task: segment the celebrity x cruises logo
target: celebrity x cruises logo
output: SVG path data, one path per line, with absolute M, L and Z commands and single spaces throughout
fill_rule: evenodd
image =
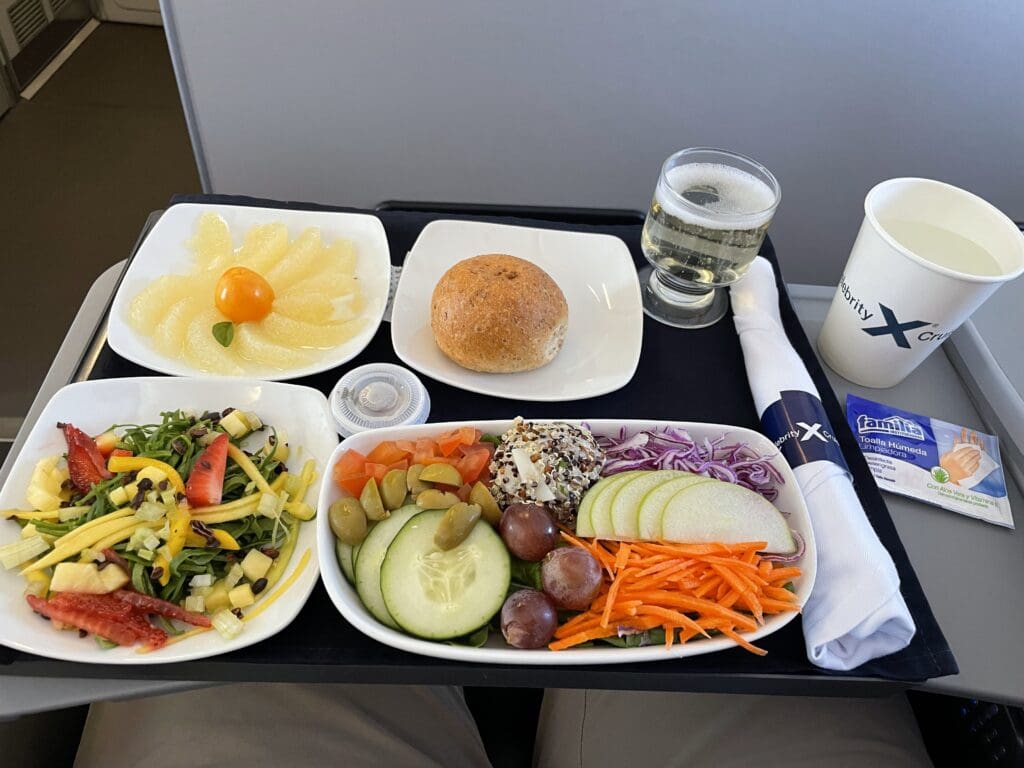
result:
M 880 336 L 891 335 L 897 346 L 908 349 L 912 347 L 907 337 L 905 332 L 931 325 L 929 322 L 917 320 L 905 322 L 901 322 L 897 319 L 893 310 L 883 304 L 878 303 L 884 320 L 884 325 L 861 328 L 864 332 L 872 336 Z

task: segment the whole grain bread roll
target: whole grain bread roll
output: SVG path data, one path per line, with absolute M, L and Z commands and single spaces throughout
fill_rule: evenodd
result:
M 440 279 L 433 291 L 431 309 L 431 326 L 436 342 L 445 355 L 461 366 L 476 371 L 497 373 L 520 372 L 538 368 L 553 360 L 563 346 L 568 322 L 568 308 L 563 292 L 546 272 L 528 261 L 506 254 L 486 254 L 466 259 L 451 267 Z

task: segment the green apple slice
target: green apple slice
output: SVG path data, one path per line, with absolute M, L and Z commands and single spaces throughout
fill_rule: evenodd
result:
M 616 540 L 634 540 L 639 538 L 639 514 L 645 498 L 661 485 L 689 474 L 678 470 L 658 470 L 646 472 L 631 479 L 623 485 L 619 486 L 611 502 L 611 522 Z
M 771 503 L 755 492 L 738 485 L 716 480 L 686 487 L 674 495 L 666 506 L 662 516 L 662 538 L 671 542 L 705 543 L 719 542 L 727 544 L 756 541 L 767 541 L 766 552 L 782 554 L 791 554 L 797 551 L 797 545 L 785 517 Z
M 611 504 L 617 490 L 633 478 L 646 473 L 641 470 L 620 473 L 606 478 L 608 482 L 601 489 L 591 489 L 586 496 L 596 493 L 589 509 L 589 535 L 595 538 L 614 539 L 615 537 L 611 519 Z
M 591 512 L 595 499 L 600 496 L 609 484 L 623 477 L 624 473 L 603 477 L 586 491 L 578 508 L 575 531 L 577 536 L 586 537 L 593 537 L 594 533 L 591 516 Z
M 704 482 L 711 482 L 712 479 L 704 476 L 681 472 L 679 476 L 655 488 L 644 498 L 637 515 L 637 538 L 641 540 L 658 540 L 662 538 L 662 518 L 665 507 L 674 496 L 682 490 L 696 484 Z

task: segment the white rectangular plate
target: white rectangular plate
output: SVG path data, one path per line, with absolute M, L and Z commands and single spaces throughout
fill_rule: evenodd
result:
M 384 228 L 377 217 L 368 214 L 280 209 L 258 207 L 185 203 L 171 206 L 161 217 L 140 246 L 117 291 L 109 315 L 108 342 L 113 350 L 125 358 L 155 371 L 182 376 L 209 376 L 182 359 L 166 356 L 155 349 L 149 339 L 135 331 L 127 322 L 127 312 L 132 299 L 154 280 L 165 274 L 189 274 L 194 262 L 186 243 L 192 238 L 199 216 L 210 211 L 225 218 L 237 248 L 248 229 L 254 225 L 281 222 L 287 226 L 290 240 L 309 227 L 319 227 L 325 243 L 342 237 L 354 243 L 357 255 L 355 274 L 363 291 L 365 326 L 358 334 L 343 344 L 321 351 L 311 365 L 285 370 L 251 365 L 244 376 L 272 381 L 298 378 L 334 368 L 357 356 L 372 339 L 381 322 L 390 286 L 390 253 Z
M 69 422 L 93 435 L 116 423 L 157 423 L 161 412 L 174 409 L 221 410 L 229 406 L 256 412 L 265 422 L 286 431 L 293 452 L 288 464 L 293 469 L 309 458 L 315 459 L 318 478 L 310 489 L 308 499 L 315 499 L 337 438 L 325 396 L 314 389 L 294 385 L 228 378 L 191 379 L 158 377 L 99 380 L 72 384 L 58 391 L 44 409 L 22 448 L 0 493 L 0 508 L 28 508 L 25 493 L 36 460 L 67 451 L 62 434 L 55 426 L 58 421 Z M 156 664 L 199 659 L 224 653 L 259 642 L 284 629 L 300 611 L 318 578 L 315 525 L 303 523 L 291 563 L 281 581 L 290 577 L 305 550 L 312 550 L 311 559 L 290 589 L 252 621 L 247 621 L 243 633 L 229 642 L 212 630 L 150 653 L 140 654 L 133 648 L 100 649 L 91 637 L 81 639 L 76 632 L 58 631 L 32 611 L 24 599 L 25 580 L 16 569 L 0 572 L 0 644 L 42 656 L 69 661 L 108 664 Z M 0 521 L 0 546 L 18 539 L 21 529 L 14 521 Z M 259 434 L 253 441 L 265 439 Z
M 609 235 L 540 229 L 469 221 L 437 220 L 425 226 L 407 257 L 396 293 L 392 318 L 392 340 L 397 356 L 411 367 L 436 380 L 465 390 L 525 401 L 570 401 L 596 396 L 620 389 L 631 380 L 639 361 L 642 342 L 643 314 L 638 276 L 627 246 L 621 239 Z M 456 263 L 470 257 L 489 253 L 505 253 L 530 261 L 546 271 L 562 290 L 568 305 L 568 328 L 563 348 L 552 362 L 536 370 L 509 374 L 489 374 L 464 369 L 445 356 L 435 342 L 430 323 L 432 291 L 443 274 Z
M 332 600 L 344 618 L 365 634 L 385 644 L 401 650 L 444 659 L 483 663 L 556 665 L 609 664 L 655 661 L 699 655 L 736 647 L 735 642 L 727 637 L 695 640 L 666 649 L 662 646 L 619 648 L 609 646 L 572 649 L 556 652 L 545 649 L 525 650 L 508 647 L 499 633 L 493 633 L 485 647 L 475 648 L 422 640 L 392 629 L 378 622 L 364 607 L 354 589 L 344 577 L 336 558 L 333 537 L 326 513 L 317 517 L 317 531 L 323 581 Z M 746 428 L 704 423 L 625 420 L 587 420 L 594 434 L 616 436 L 622 426 L 631 431 L 660 428 L 670 425 L 687 430 L 695 440 L 712 439 L 725 434 L 730 442 L 746 443 L 761 455 L 768 457 L 784 479 L 774 504 L 787 515 L 791 527 L 803 537 L 807 549 L 798 563 L 804 574 L 794 582 L 799 605 L 803 607 L 813 587 L 816 571 L 816 548 L 808 513 L 797 481 L 789 465 L 765 436 Z M 471 426 L 490 434 L 501 434 L 511 425 L 511 421 L 482 421 L 397 427 L 360 433 L 344 440 L 336 449 L 328 465 L 332 467 L 343 451 L 351 448 L 365 454 L 381 441 L 435 436 L 457 426 Z M 797 615 L 793 612 L 771 615 L 758 630 L 743 635 L 752 642 L 779 630 Z M 341 495 L 335 484 L 329 480 L 322 485 L 318 508 L 325 511 Z M 565 420 L 578 425 L 580 420 Z

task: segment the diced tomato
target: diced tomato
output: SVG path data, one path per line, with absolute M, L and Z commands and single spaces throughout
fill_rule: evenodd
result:
M 460 500 L 468 503 L 472 487 L 469 483 L 463 485 L 457 489 L 456 494 Z
M 350 449 L 344 452 L 339 458 L 333 469 L 334 473 L 336 477 L 347 477 L 362 473 L 368 457 L 354 450 Z
M 410 455 L 414 453 L 416 449 L 416 445 L 415 441 L 409 440 L 396 440 L 395 443 L 398 449 L 399 449 Z
M 437 442 L 440 452 L 445 456 L 451 456 L 458 447 L 473 444 L 479 440 L 480 434 L 478 430 L 467 427 L 463 427 L 451 431 L 442 435 L 437 438 Z
M 134 455 L 132 451 L 127 449 L 116 448 L 111 451 L 110 456 L 113 457 L 130 457 Z
M 416 441 L 415 451 L 412 460 L 412 464 L 419 464 L 438 463 L 435 461 L 430 461 L 438 456 L 438 450 L 437 445 L 431 438 L 421 438 Z
M 365 469 L 364 471 L 366 476 L 375 478 L 378 484 L 380 483 L 389 470 L 387 465 L 368 461 L 365 465 Z
M 379 464 L 393 464 L 407 458 L 410 452 L 398 448 L 395 441 L 384 441 L 376 446 L 365 458 L 369 462 Z
M 359 497 L 369 477 L 365 474 L 360 472 L 360 474 L 341 478 L 335 476 L 335 481 L 338 486 L 347 492 L 352 496 Z
M 229 439 L 227 433 L 221 433 L 206 448 L 193 465 L 186 482 L 185 492 L 190 506 L 197 507 L 220 504 L 222 497 Z
M 491 459 L 490 452 L 483 448 L 468 452 L 460 458 L 456 466 L 465 483 L 471 484 L 477 481 L 481 474 L 488 466 Z

